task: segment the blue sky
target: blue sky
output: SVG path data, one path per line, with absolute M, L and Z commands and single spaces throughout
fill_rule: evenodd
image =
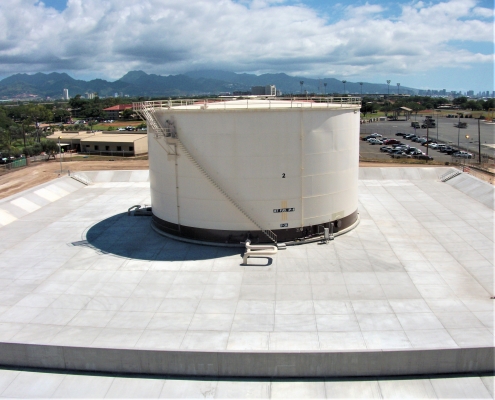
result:
M 389 79 L 404 86 L 427 89 L 468 90 L 493 90 L 494 19 L 493 1 L 483 0 L 379 1 L 269 0 L 141 0 L 137 2 L 117 0 L 11 0 L 0 3 L 0 78 L 19 72 L 67 72 L 73 77 L 85 79 L 98 77 L 111 80 L 117 79 L 130 70 L 142 69 L 146 72 L 166 75 L 202 69 L 221 69 L 236 72 L 262 73 L 279 72 L 308 77 L 345 79 L 349 81 L 382 82 Z

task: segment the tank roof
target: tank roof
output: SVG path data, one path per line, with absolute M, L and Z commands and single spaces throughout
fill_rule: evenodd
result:
M 139 112 L 144 109 L 151 109 L 188 110 L 228 110 L 255 109 L 271 109 L 306 108 L 310 109 L 335 108 L 351 108 L 355 109 L 360 107 L 361 101 L 360 97 L 324 97 L 320 98 L 316 98 L 300 99 L 288 98 L 266 99 L 262 98 L 222 99 L 215 98 L 211 99 L 183 99 L 152 101 L 133 103 L 134 110 Z

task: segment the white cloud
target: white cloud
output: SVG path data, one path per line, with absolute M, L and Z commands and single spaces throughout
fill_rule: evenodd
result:
M 409 74 L 423 72 L 431 68 L 459 66 L 493 62 L 493 55 L 485 55 L 469 50 L 469 42 L 493 42 L 493 10 L 478 7 L 476 0 L 453 0 L 436 3 L 406 3 L 399 16 L 389 19 L 387 10 L 378 4 L 367 3 L 361 6 L 347 6 L 343 19 L 330 24 L 314 10 L 304 5 L 291 5 L 283 0 L 256 0 L 235 2 L 231 0 L 141 0 L 137 2 L 123 2 L 119 0 L 69 0 L 66 10 L 60 13 L 34 0 L 12 0 L 0 3 L 0 76 L 17 72 L 60 71 L 72 72 L 76 76 L 118 78 L 129 70 L 142 69 L 149 73 L 172 74 L 203 68 L 214 68 L 250 72 L 283 72 L 313 76 L 362 76 L 384 73 Z M 464 48 L 450 48 L 449 41 L 466 42 Z

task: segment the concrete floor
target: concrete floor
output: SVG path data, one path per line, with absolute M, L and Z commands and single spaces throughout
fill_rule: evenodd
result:
M 493 250 L 493 206 L 493 189 L 478 196 L 487 186 L 474 178 L 463 175 L 443 184 L 437 177 L 447 169 L 371 169 L 362 170 L 359 185 L 360 226 L 326 245 L 310 244 L 281 250 L 273 260 L 253 259 L 253 265 L 243 266 L 240 250 L 188 244 L 165 238 L 151 230 L 148 217 L 127 217 L 128 206 L 150 203 L 146 171 L 92 173 L 93 184 L 88 187 L 67 177 L 0 201 L 0 342 L 10 342 L 146 349 L 220 350 L 302 350 L 419 349 L 493 346 L 494 321 Z M 89 381 L 97 380 L 98 397 L 111 396 L 120 378 L 42 374 L 2 370 L 0 374 L 0 395 L 27 397 L 28 388 L 47 387 L 47 397 L 58 396 L 73 381 L 83 393 Z M 354 384 L 334 381 L 297 382 L 296 386 L 278 382 L 239 383 L 233 390 L 262 397 L 284 397 L 287 389 L 301 397 L 331 397 L 328 387 L 336 387 L 341 398 L 356 390 L 369 390 L 370 395 L 390 397 L 383 388 L 389 386 L 391 395 L 405 386 L 373 380 Z M 448 397 L 449 390 L 474 390 L 483 398 L 489 386 L 493 397 L 493 378 L 465 377 L 447 384 L 440 380 L 413 380 L 431 396 Z M 187 397 L 201 391 L 210 397 L 230 388 L 228 381 L 203 383 L 172 380 L 172 397 Z M 170 380 L 126 380 L 126 385 L 144 385 L 162 396 Z M 23 385 L 31 379 L 40 383 Z
M 0 341 L 104 347 L 117 345 L 124 348 L 209 350 L 285 350 L 390 349 L 493 346 L 493 211 L 448 184 L 432 180 L 360 180 L 360 224 L 356 229 L 326 245 L 310 244 L 281 250 L 273 260 L 253 259 L 253 265 L 242 266 L 240 250 L 187 244 L 162 237 L 151 230 L 148 217 L 128 217 L 126 211 L 130 205 L 149 203 L 147 182 L 100 182 L 86 187 L 66 177 L 59 182 L 78 189 L 60 199 L 37 208 L 39 192 L 54 190 L 43 187 L 18 199 L 3 201 L 0 208 L 14 216 L 14 208 L 31 211 L 0 229 L 0 286 Z

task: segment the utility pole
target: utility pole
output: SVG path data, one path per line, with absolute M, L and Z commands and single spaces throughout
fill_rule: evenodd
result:
M 461 140 L 461 114 L 457 113 L 457 150 L 460 150 Z
M 303 92 L 303 88 L 302 90 L 304 82 L 305 81 L 300 81 L 301 93 L 302 96 Z
M 439 118 L 439 114 L 436 114 L 436 120 L 437 136 L 437 143 L 439 139 L 438 136 Z
M 362 88 L 363 86 L 363 82 L 359 82 L 359 83 L 361 87 L 361 98 L 363 93 L 362 91 L 364 89 Z
M 398 91 L 398 95 L 400 95 L 400 83 L 397 83 Z
M 430 145 L 429 140 L 429 123 L 427 123 L 427 140 L 426 145 L 427 143 L 426 148 L 426 154 L 428 157 L 429 145 Z
M 481 166 L 481 145 L 480 128 L 480 119 L 478 119 L 478 144 L 479 160 L 480 168 Z
M 22 121 L 21 124 L 23 135 L 24 148 L 26 148 L 26 136 L 24 126 L 24 121 Z
M 326 96 L 326 91 L 327 83 L 325 82 L 323 83 L 324 87 L 324 93 Z
M 61 137 L 59 135 L 58 139 L 59 149 L 59 153 L 60 169 L 60 174 L 62 174 L 62 164 L 61 149 L 61 145 L 60 141 Z
M 386 83 L 387 81 L 388 91 L 388 97 L 390 95 L 389 90 L 390 85 L 391 81 L 392 80 L 387 80 Z
M 346 92 L 345 85 L 347 81 L 345 80 L 342 81 L 342 82 L 344 86 L 344 97 Z

